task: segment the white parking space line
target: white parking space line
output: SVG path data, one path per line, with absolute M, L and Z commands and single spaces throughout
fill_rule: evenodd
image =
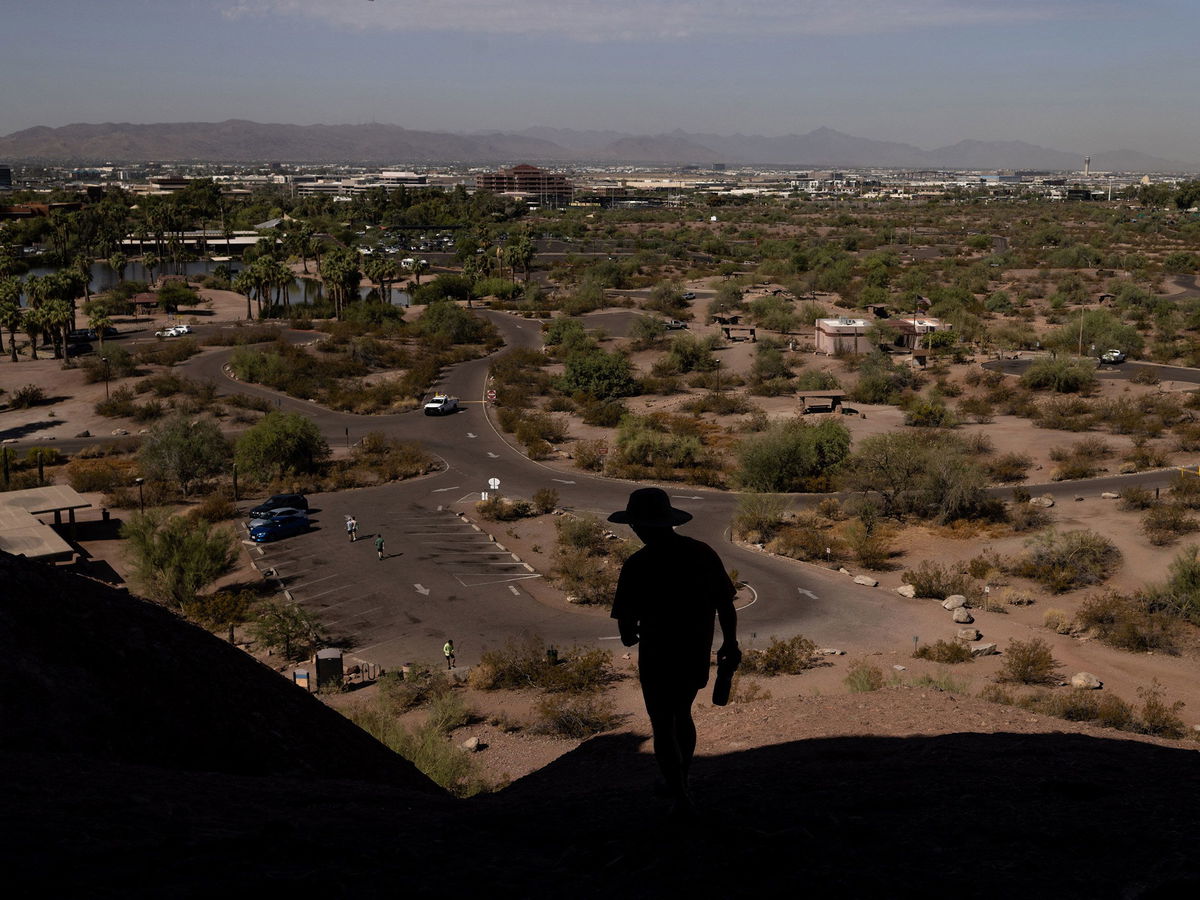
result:
M 353 614 L 331 622 L 322 623 L 329 627 L 331 627 L 341 622 L 350 620 L 367 615 L 369 613 L 383 609 L 383 606 L 378 606 L 367 610 L 358 612 Z
M 337 577 L 337 574 L 331 574 L 303 584 L 289 585 L 289 588 L 293 590 L 306 587 Z
M 305 600 L 315 600 L 326 595 L 347 589 L 353 585 L 341 585 L 321 592 L 317 594 L 306 597 Z M 341 601 L 345 603 L 350 601 Z M 331 607 L 324 607 L 327 609 Z
M 456 574 L 454 576 L 462 586 L 466 587 L 485 586 L 493 584 L 503 584 L 511 582 L 543 577 L 539 574 L 531 574 L 500 576 L 496 576 L 488 578 L 470 578 L 465 581 L 463 575 L 470 575 L 470 573 L 463 573 L 462 575 Z

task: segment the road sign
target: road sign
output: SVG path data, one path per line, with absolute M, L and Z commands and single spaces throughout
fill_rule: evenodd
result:
M 487 401 L 492 401 L 494 402 L 497 398 L 497 392 L 494 390 L 488 390 L 486 394 Z
M 498 490 L 500 486 L 500 481 L 497 477 L 493 477 L 488 480 L 488 485 L 489 489 L 494 490 Z

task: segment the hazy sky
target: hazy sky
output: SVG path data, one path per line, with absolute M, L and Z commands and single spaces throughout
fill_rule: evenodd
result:
M 854 134 L 931 148 L 964 139 L 1016 139 L 1085 154 L 1127 148 L 1185 161 L 1200 156 L 1200 56 L 1195 49 L 1200 4 L 1193 0 L 600 0 L 37 0 L 5 0 L 0 6 L 0 135 L 36 125 L 94 122 L 217 121 L 230 118 L 303 124 L 382 122 L 429 130 L 519 129 L 533 125 L 656 133 L 673 130 L 775 134 L 805 132 L 823 125 Z

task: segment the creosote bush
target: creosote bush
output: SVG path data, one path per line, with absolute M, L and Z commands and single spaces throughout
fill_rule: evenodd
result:
M 1051 647 L 1044 640 L 1035 637 L 1027 641 L 1013 640 L 1005 652 L 1005 657 L 997 677 L 997 681 L 1033 685 L 1056 683 L 1060 678 L 1059 663 L 1054 657 Z
M 789 674 L 799 674 L 818 665 L 819 661 L 815 643 L 802 635 L 797 635 L 784 641 L 773 637 L 765 649 L 748 649 L 744 652 L 740 669 L 743 673 L 770 676 Z
M 616 713 L 612 702 L 602 697 L 586 696 L 552 695 L 543 698 L 537 705 L 537 719 L 531 730 L 535 733 L 571 739 L 583 739 L 612 729 L 620 723 L 622 717 Z
M 914 651 L 913 657 L 939 663 L 952 664 L 972 661 L 972 656 L 970 650 L 966 645 L 958 641 L 947 641 L 940 639 L 933 644 L 923 644 Z
M 470 687 L 481 690 L 513 690 L 536 688 L 552 693 L 589 694 L 598 692 L 619 677 L 613 668 L 610 654 L 605 650 L 580 647 L 573 647 L 557 652 L 557 661 L 552 660 L 549 647 L 540 636 L 527 635 L 518 639 L 510 639 L 499 649 L 485 650 L 478 665 L 472 668 L 468 681 Z
M 947 566 L 928 560 L 922 560 L 916 567 L 901 574 L 901 581 L 914 587 L 916 596 L 943 600 L 951 595 L 959 594 L 976 601 L 982 593 L 978 584 L 966 573 L 953 571 Z
M 1091 530 L 1076 530 L 1060 533 L 1052 529 L 1030 540 L 1026 552 L 1015 560 L 1012 566 L 1012 573 L 1035 580 L 1052 593 L 1062 593 L 1077 588 L 1100 583 L 1112 575 L 1121 562 L 1121 555 L 1115 544 L 1107 538 Z

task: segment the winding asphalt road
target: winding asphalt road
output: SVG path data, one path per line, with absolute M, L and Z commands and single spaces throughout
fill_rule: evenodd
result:
M 298 602 L 317 613 L 333 633 L 350 636 L 355 658 L 389 667 L 411 661 L 437 659 L 446 636 L 454 638 L 462 664 L 477 662 L 481 650 L 524 632 L 535 632 L 559 646 L 577 643 L 616 647 L 616 629 L 604 611 L 567 606 L 533 584 L 540 576 L 483 533 L 458 518 L 452 510 L 468 510 L 495 477 L 505 495 L 529 497 L 541 487 L 558 490 L 561 507 L 602 517 L 623 506 L 634 484 L 552 467 L 530 460 L 501 436 L 486 413 L 486 385 L 490 356 L 450 368 L 437 388 L 464 399 L 464 411 L 448 417 L 426 417 L 417 412 L 372 417 L 334 411 L 262 387 L 233 380 L 224 367 L 233 349 L 199 355 L 182 366 L 191 377 L 214 381 L 219 393 L 246 393 L 311 417 L 333 447 L 346 446 L 372 431 L 419 442 L 446 462 L 444 471 L 396 484 L 310 496 L 315 527 L 311 532 L 252 551 L 256 566 Z M 738 500 L 734 494 L 668 483 L 672 502 L 695 516 L 681 531 L 712 544 L 749 587 L 743 594 L 739 628 L 745 644 L 804 632 L 826 647 L 846 643 L 904 650 L 911 643 L 917 602 L 861 585 L 831 570 L 746 550 L 728 541 L 728 527 Z M 1162 472 L 1029 487 L 1037 495 L 1098 497 L 1100 492 L 1135 483 L 1164 484 L 1171 473 Z M 540 323 L 487 310 L 476 311 L 498 327 L 507 347 L 539 347 Z M 628 314 L 617 312 L 596 319 L 610 334 L 623 332 Z M 342 524 L 350 513 L 359 521 L 359 541 L 349 543 Z M 376 558 L 374 536 L 385 537 L 385 559 Z M 289 342 L 313 340 L 313 333 L 286 332 Z

